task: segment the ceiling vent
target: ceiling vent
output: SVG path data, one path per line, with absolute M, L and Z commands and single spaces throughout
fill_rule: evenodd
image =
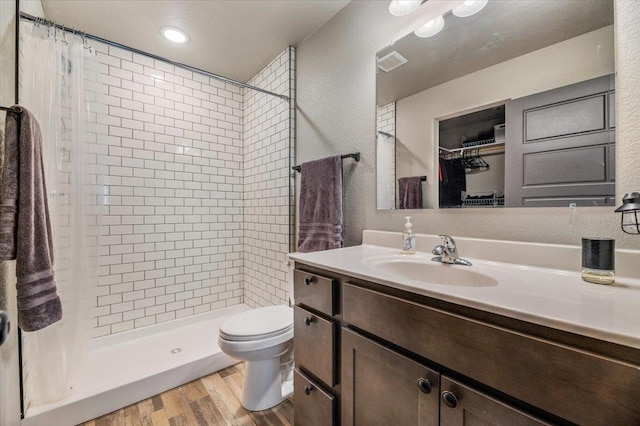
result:
M 389 72 L 402 65 L 408 62 L 408 60 L 396 51 L 394 51 L 377 60 L 378 62 L 378 67 L 384 71 Z

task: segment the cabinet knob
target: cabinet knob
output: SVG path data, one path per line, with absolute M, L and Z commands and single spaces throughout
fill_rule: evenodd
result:
M 312 386 L 308 385 L 306 387 L 305 385 L 304 391 L 306 395 L 310 395 L 310 394 L 313 390 L 314 388 Z
M 441 398 L 444 404 L 451 408 L 456 408 L 458 401 L 456 396 L 452 392 L 448 391 L 443 391 L 441 394 Z
M 314 277 L 310 276 L 309 277 L 305 277 L 304 279 L 304 283 L 307 285 L 309 285 L 314 281 Z
M 316 320 L 312 317 L 306 317 L 304 321 L 305 323 L 305 325 L 309 326 Z
M 419 378 L 417 382 L 419 388 L 423 393 L 428 394 L 432 391 L 432 386 L 429 380 L 424 378 Z

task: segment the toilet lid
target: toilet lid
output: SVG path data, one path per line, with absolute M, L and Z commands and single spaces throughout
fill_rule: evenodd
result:
M 227 340 L 237 341 L 256 340 L 275 336 L 286 332 L 292 329 L 293 325 L 293 311 L 289 306 L 279 305 L 259 308 L 250 310 L 233 316 L 222 323 L 220 327 L 220 336 Z

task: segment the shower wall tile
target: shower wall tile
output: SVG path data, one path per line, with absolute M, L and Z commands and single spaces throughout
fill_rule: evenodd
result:
M 395 174 L 395 115 L 396 103 L 394 102 L 377 108 L 377 118 L 376 123 L 378 132 L 383 132 L 392 137 L 389 137 L 378 133 L 376 144 L 377 180 L 376 184 L 377 192 L 377 208 L 387 210 L 395 208 Z
M 294 194 L 295 176 L 291 169 L 295 153 L 293 118 L 295 111 L 295 103 L 252 90 L 246 90 L 244 100 L 244 264 L 244 302 L 253 307 L 287 303 L 288 295 L 286 254 L 292 250 L 290 237 L 295 225 Z M 289 47 L 249 82 L 249 84 L 294 98 L 295 50 Z
M 94 42 L 93 46 L 98 52 L 108 109 L 100 124 L 108 126 L 108 174 L 105 178 L 105 214 L 102 225 L 103 234 L 94 336 L 111 334 L 236 304 L 243 302 L 244 196 L 245 189 L 244 117 L 245 97 L 242 89 L 172 65 L 124 50 Z M 274 253 L 287 252 L 287 230 L 276 238 L 279 228 L 268 234 L 264 233 L 273 226 L 279 227 L 280 215 L 287 212 L 286 196 L 281 199 L 280 190 L 287 187 L 288 180 L 271 163 L 283 169 L 288 160 L 280 158 L 282 149 L 288 150 L 288 131 L 275 124 L 285 119 L 282 107 L 247 93 L 247 100 L 253 105 L 249 115 L 251 144 L 257 155 L 266 157 L 263 165 L 253 162 L 247 177 L 250 181 L 252 214 L 259 215 L 258 209 L 269 209 L 266 230 L 253 224 L 249 229 L 257 233 L 250 240 L 252 257 L 259 251 L 256 263 L 269 274 L 268 282 L 279 290 L 264 289 L 255 300 L 272 303 L 283 299 L 279 262 L 282 256 L 264 252 L 275 244 Z M 261 110 L 269 117 L 257 123 L 255 117 Z

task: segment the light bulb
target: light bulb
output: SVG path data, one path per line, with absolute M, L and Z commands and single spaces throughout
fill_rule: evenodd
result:
M 188 42 L 189 38 L 186 33 L 176 28 L 170 27 L 163 27 L 160 31 L 163 36 L 170 41 L 176 43 L 180 44 L 184 44 Z
M 418 9 L 422 2 L 422 0 L 392 0 L 389 6 L 389 11 L 392 15 L 397 16 L 402 16 L 407 15 L 413 12 Z
M 439 33 L 443 29 L 444 25 L 444 20 L 442 16 L 433 19 L 427 22 L 415 30 L 414 32 L 416 36 L 424 38 L 431 37 Z
M 473 15 L 481 11 L 485 7 L 489 0 L 466 0 L 461 4 L 453 8 L 452 11 L 453 14 L 458 17 L 468 17 Z

